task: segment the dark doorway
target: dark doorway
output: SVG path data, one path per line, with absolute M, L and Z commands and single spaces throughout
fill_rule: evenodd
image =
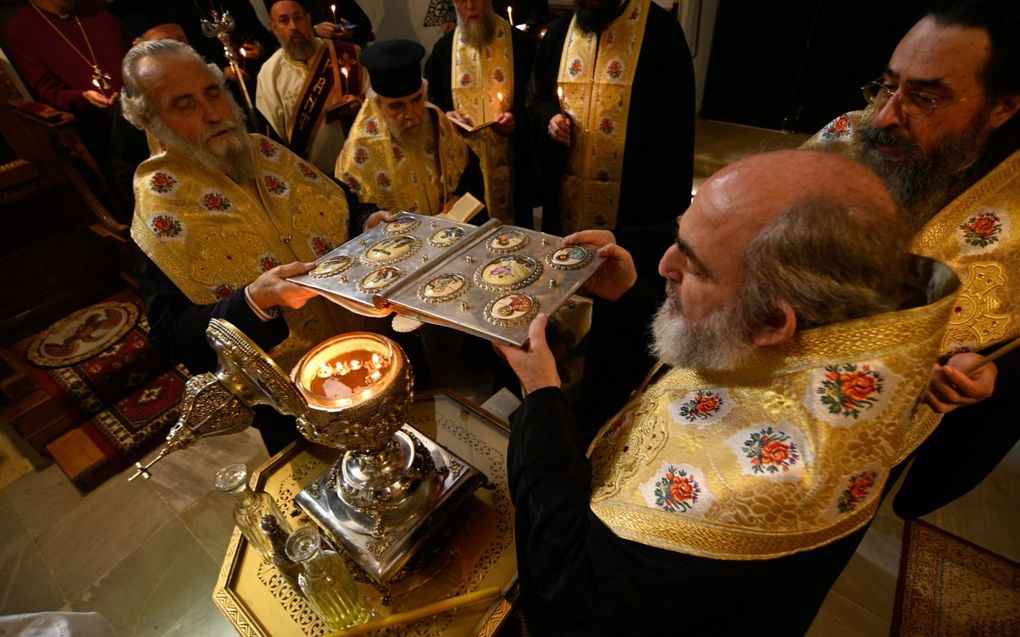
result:
M 896 0 L 851 4 L 829 0 L 788 0 L 784 2 L 753 2 L 746 0 L 720 0 L 707 76 L 701 115 L 706 118 L 773 129 L 814 133 L 839 114 L 864 107 L 859 87 L 880 75 L 899 40 L 920 17 L 929 3 L 918 0 Z

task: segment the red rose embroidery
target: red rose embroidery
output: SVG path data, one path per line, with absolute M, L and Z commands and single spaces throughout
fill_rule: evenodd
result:
M 306 164 L 300 162 L 298 165 L 299 170 L 303 176 L 311 180 L 317 180 L 318 176 L 314 170 Z
M 842 513 L 852 512 L 869 494 L 876 484 L 877 474 L 875 471 L 863 471 L 858 473 L 851 475 L 846 486 L 837 501 L 837 510 Z
M 395 160 L 399 163 L 405 158 L 405 154 L 401 147 L 397 145 L 393 145 L 393 153 Z
M 492 74 L 493 80 L 498 83 L 503 83 L 505 79 L 505 74 L 502 69 L 495 69 Z
M 607 135 L 611 135 L 615 129 L 615 125 L 612 119 L 606 117 L 601 120 L 599 125 L 599 129 L 603 134 Z
M 359 146 L 355 150 L 353 157 L 354 161 L 358 164 L 362 164 L 366 163 L 369 159 L 369 154 L 367 149 Z
M 182 231 L 182 226 L 179 220 L 169 215 L 157 215 L 150 223 L 152 229 L 158 238 L 170 238 L 179 236 Z
M 163 194 L 167 193 L 173 190 L 178 183 L 177 179 L 166 173 L 156 171 L 150 179 L 150 189 L 155 192 Z
M 684 470 L 674 466 L 668 466 L 666 473 L 654 484 L 654 493 L 657 506 L 668 512 L 686 512 L 696 503 L 701 490 L 697 481 Z
M 320 236 L 314 236 L 311 241 L 311 245 L 312 249 L 317 256 L 320 256 L 330 251 L 332 248 L 327 240 Z
M 391 180 L 387 173 L 383 172 L 379 172 L 376 176 L 375 180 L 377 185 L 385 189 L 389 189 L 391 185 Z
M 233 285 L 224 283 L 215 287 L 213 291 L 217 299 L 223 299 L 229 296 L 235 292 L 237 288 Z
M 583 69 L 583 62 L 579 57 L 575 57 L 570 63 L 568 67 L 568 73 L 573 77 L 575 77 L 581 73 Z
M 618 79 L 622 76 L 623 72 L 623 68 L 622 64 L 618 61 L 614 60 L 607 65 L 607 74 L 610 78 L 614 79 Z
M 967 244 L 978 247 L 986 247 L 997 242 L 1002 231 L 1002 221 L 994 212 L 986 211 L 970 217 L 964 224 L 958 227 L 962 232 L 964 240 Z
M 225 211 L 231 209 L 231 203 L 225 196 L 217 192 L 212 192 L 204 194 L 201 200 L 202 205 L 209 211 Z
M 259 150 L 265 157 L 270 158 L 275 157 L 277 153 L 275 146 L 267 139 L 261 138 L 259 141 Z
M 374 119 L 368 119 L 365 124 L 365 129 L 367 133 L 373 136 L 377 136 L 379 133 L 379 126 L 377 120 L 373 118 Z
M 362 187 L 361 182 L 357 178 L 352 175 L 346 175 L 346 182 L 353 192 L 357 194 L 362 191 Z
M 268 190 L 272 193 L 279 196 L 285 193 L 288 188 L 287 184 L 281 179 L 274 175 L 264 175 L 264 182 Z
M 260 267 L 262 272 L 264 272 L 274 268 L 280 265 L 279 261 L 275 256 L 271 255 L 267 255 L 260 258 Z
M 460 79 L 460 85 L 463 87 L 469 86 L 472 84 L 473 80 L 472 76 L 468 73 L 463 73 Z
M 883 379 L 880 373 L 868 365 L 846 364 L 835 366 L 827 366 L 825 377 L 816 389 L 820 402 L 828 408 L 827 412 L 857 419 L 863 409 L 867 409 L 877 402 L 883 390 Z

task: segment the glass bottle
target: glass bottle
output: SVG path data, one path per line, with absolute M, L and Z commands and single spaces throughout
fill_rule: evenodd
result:
M 233 512 L 235 523 L 250 544 L 266 563 L 272 563 L 273 551 L 270 539 L 262 530 L 262 519 L 267 516 L 275 518 L 280 527 L 289 533 L 291 527 L 280 511 L 272 496 L 263 491 L 253 491 L 248 485 L 248 473 L 245 465 L 240 463 L 226 466 L 218 471 L 214 483 L 217 490 L 233 493 L 238 499 Z
M 298 575 L 299 584 L 309 603 L 331 630 L 343 630 L 366 621 L 370 614 L 370 608 L 361 597 L 348 569 L 339 555 L 321 546 L 320 537 L 317 528 L 309 526 L 296 530 L 287 541 L 286 552 L 291 559 L 302 564 L 303 572 Z

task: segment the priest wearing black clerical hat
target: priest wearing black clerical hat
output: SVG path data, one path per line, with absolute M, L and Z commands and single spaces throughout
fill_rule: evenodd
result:
M 367 69 L 371 86 L 364 104 L 337 161 L 336 177 L 348 184 L 361 201 L 372 201 L 385 210 L 415 212 L 428 215 L 440 214 L 449 208 L 468 189 L 479 194 L 483 186 L 477 160 L 470 162 L 467 146 L 440 109 L 427 101 L 427 88 L 421 74 L 421 61 L 426 51 L 419 43 L 407 40 L 389 40 L 370 45 L 361 56 L 361 64 Z

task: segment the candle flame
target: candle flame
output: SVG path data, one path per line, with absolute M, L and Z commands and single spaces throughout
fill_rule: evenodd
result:
M 508 6 L 507 8 L 508 20 L 510 25 L 514 27 L 514 24 L 512 14 L 512 6 Z
M 563 98 L 563 88 L 560 86 L 561 87 L 557 87 L 557 94 L 559 99 L 562 100 Z
M 243 47 L 241 48 L 240 48 L 239 52 L 241 56 L 242 57 L 246 57 L 246 51 Z
M 342 67 L 341 70 L 341 71 L 345 78 L 349 77 L 348 76 L 348 70 L 346 67 Z
M 500 105 L 502 105 L 503 99 L 503 95 L 501 92 L 497 92 L 497 98 L 500 103 Z

